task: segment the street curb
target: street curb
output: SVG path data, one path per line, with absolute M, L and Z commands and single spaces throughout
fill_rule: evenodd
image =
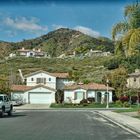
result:
M 120 127 L 125 130 L 126 130 L 131 133 L 135 135 L 140 138 L 140 131 L 136 129 L 128 124 L 125 124 L 115 120 L 115 119 L 112 118 L 107 116 L 108 115 L 105 115 L 97 111 L 96 112 L 97 114 L 101 116 L 105 119 Z
M 59 110 L 57 111 L 61 110 L 59 111 L 64 110 L 98 110 L 103 111 L 101 110 L 111 111 L 121 109 L 119 108 L 108 108 L 110 109 L 102 108 L 36 108 L 38 109 L 34 108 L 16 108 L 14 107 L 15 110 Z M 127 108 L 121 108 L 122 110 Z

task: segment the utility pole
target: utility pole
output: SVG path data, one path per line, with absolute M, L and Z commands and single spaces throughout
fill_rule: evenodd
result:
M 106 80 L 107 86 L 107 102 L 106 109 L 110 108 L 109 107 L 109 97 L 108 88 L 109 80 L 108 79 Z

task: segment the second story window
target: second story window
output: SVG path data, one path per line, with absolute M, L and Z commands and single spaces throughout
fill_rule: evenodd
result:
M 31 78 L 31 81 L 34 81 L 34 78 Z
M 36 81 L 37 84 L 46 84 L 46 78 L 37 78 Z
M 134 82 L 136 82 L 136 77 L 134 77 Z
M 49 78 L 49 81 L 51 81 L 51 78 Z

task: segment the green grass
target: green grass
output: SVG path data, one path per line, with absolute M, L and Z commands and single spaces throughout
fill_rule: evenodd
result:
M 95 103 L 87 104 L 59 104 L 53 103 L 53 105 L 52 103 L 50 107 L 53 108 L 106 108 L 106 104 Z M 112 103 L 108 105 L 110 106 L 108 107 L 113 108 L 121 108 L 121 107 L 113 103 Z
M 18 69 L 21 69 L 24 75 L 27 74 L 34 72 L 34 71 L 43 70 L 50 72 L 68 72 L 73 71 L 73 76 L 77 78 L 75 79 L 78 79 L 83 82 L 87 80 L 90 82 L 102 82 L 102 79 L 105 74 L 109 72 L 108 71 L 105 67 L 100 67 L 103 66 L 105 61 L 108 61 L 108 59 L 112 58 L 111 56 L 109 57 L 97 57 L 91 58 L 93 57 L 81 59 L 80 58 L 62 59 L 51 58 L 53 59 L 42 58 L 38 59 L 39 58 L 28 58 L 18 57 L 11 59 L 7 60 L 7 62 L 5 63 L 0 63 L 0 68 L 1 66 L 0 73 L 0 77 L 4 76 L 3 75 L 8 78 L 9 78 L 9 75 L 12 71 L 12 74 L 18 79 L 16 80 L 17 82 L 19 78 L 20 79 L 18 71 Z
M 136 112 L 140 110 L 140 106 L 139 108 L 138 105 L 133 105 L 128 109 L 118 110 L 120 109 L 113 111 L 117 113 L 132 112 Z
M 132 116 L 135 118 L 140 119 L 140 115 L 138 116 Z

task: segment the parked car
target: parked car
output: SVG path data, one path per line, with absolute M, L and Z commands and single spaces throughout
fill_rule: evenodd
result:
M 3 117 L 6 112 L 10 117 L 12 115 L 13 107 L 12 103 L 6 94 L 0 94 L 0 116 Z
M 12 102 L 13 106 L 18 106 L 23 104 L 23 101 L 18 99 L 12 99 Z

